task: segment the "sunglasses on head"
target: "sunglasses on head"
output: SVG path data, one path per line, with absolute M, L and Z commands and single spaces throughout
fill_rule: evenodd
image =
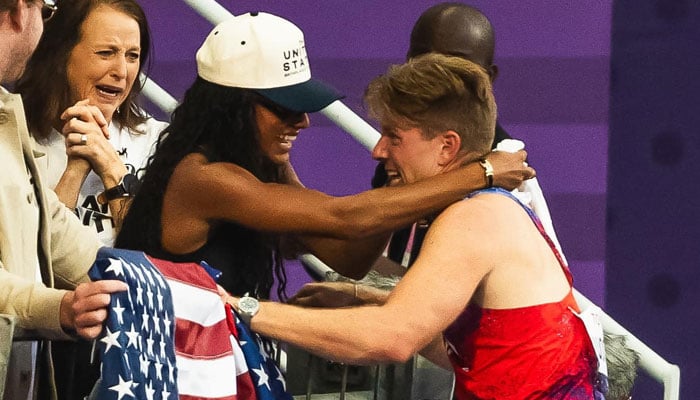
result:
M 272 113 L 278 118 L 283 121 L 297 121 L 301 119 L 305 113 L 297 111 L 290 110 L 275 103 L 261 95 L 255 95 L 255 102 L 265 108 Z
M 41 12 L 42 18 L 44 22 L 46 22 L 50 20 L 55 14 L 58 8 L 55 4 L 55 0 L 44 0 L 42 1 Z

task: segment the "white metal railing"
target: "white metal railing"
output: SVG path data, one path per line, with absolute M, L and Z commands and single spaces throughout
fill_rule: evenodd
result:
M 654 379 L 663 384 L 664 388 L 664 400 L 678 400 L 680 389 L 680 370 L 677 365 L 669 363 L 607 314 L 601 310 L 601 323 L 605 332 L 613 334 L 625 336 L 627 346 L 638 353 L 640 357 L 640 367 L 648 373 Z M 582 309 L 584 309 L 593 303 L 587 298 L 575 289 L 574 294 L 577 302 Z
M 178 101 L 164 89 L 149 78 L 141 73 L 140 78 L 143 84 L 141 93 L 150 101 L 161 110 L 169 114 L 172 113 L 178 104 Z
M 601 322 L 605 331 L 611 333 L 625 336 L 627 340 L 627 345 L 640 355 L 640 367 L 664 386 L 664 400 L 678 400 L 680 389 L 680 370 L 677 365 L 669 363 L 656 353 L 608 315 L 602 312 Z M 370 151 L 381 135 L 370 125 L 341 102 L 337 101 L 320 111 L 325 116 L 351 135 L 360 143 Z M 234 15 L 214 0 L 182 0 L 208 21 L 215 25 Z M 142 93 L 156 106 L 169 113 L 176 107 L 177 101 L 163 89 L 146 77 Z M 316 269 L 320 276 L 325 276 L 325 272 L 330 269 L 317 258 L 307 253 L 299 258 L 309 267 Z M 575 295 L 578 303 L 583 308 L 594 303 L 575 290 Z

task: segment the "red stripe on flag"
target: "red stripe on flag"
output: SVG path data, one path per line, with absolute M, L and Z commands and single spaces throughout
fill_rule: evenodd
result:
M 232 354 L 229 329 L 228 325 L 226 320 L 222 320 L 214 325 L 206 327 L 184 319 L 176 318 L 175 339 L 175 346 L 177 354 L 190 358 L 197 359 L 216 358 Z
M 166 278 L 175 280 L 203 290 L 213 291 L 218 293 L 217 287 L 215 282 L 207 272 L 202 268 L 193 268 L 183 267 L 184 264 L 180 263 L 180 264 L 164 260 L 151 258 L 147 256 L 147 257 L 160 271 Z

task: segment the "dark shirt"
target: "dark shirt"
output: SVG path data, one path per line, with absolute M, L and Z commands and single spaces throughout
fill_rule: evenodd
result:
M 222 272 L 222 276 L 216 282 L 233 295 L 241 296 L 247 293 L 264 298 L 269 298 L 269 294 L 260 285 L 260 277 L 263 271 L 271 271 L 273 263 L 273 251 L 269 238 L 255 231 L 233 223 L 223 223 L 213 228 L 205 245 L 193 252 L 185 254 L 172 254 L 162 248 L 145 251 L 151 256 L 174 262 L 191 262 L 200 263 L 204 261 L 210 266 Z

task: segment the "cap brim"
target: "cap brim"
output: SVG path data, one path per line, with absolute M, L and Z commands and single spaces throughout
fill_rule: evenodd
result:
M 268 99 L 281 106 L 292 111 L 310 113 L 319 111 L 335 101 L 343 98 L 344 96 L 331 86 L 318 80 L 312 79 L 298 84 L 282 87 L 267 89 L 252 89 Z

